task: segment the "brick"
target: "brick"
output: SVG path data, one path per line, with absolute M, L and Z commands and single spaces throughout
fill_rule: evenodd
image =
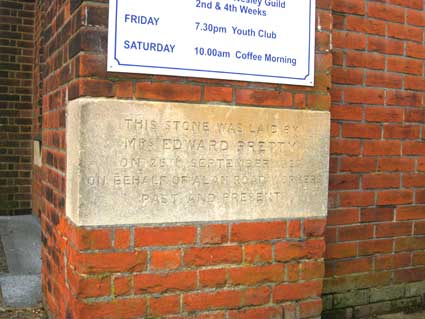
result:
M 425 204 L 425 190 L 415 190 L 415 203 L 418 204 Z
M 116 83 L 116 97 L 119 98 L 132 98 L 133 96 L 133 83 L 129 81 L 121 81 Z
M 384 91 L 379 89 L 363 88 L 346 88 L 344 92 L 345 96 L 345 101 L 349 103 L 372 104 L 384 104 Z
M 297 319 L 298 314 L 297 313 L 297 308 L 296 304 L 292 303 L 286 303 L 282 305 L 283 314 L 282 318 L 289 319 Z
M 347 30 L 359 32 L 368 34 L 385 35 L 386 27 L 385 23 L 382 21 L 355 16 L 346 16 L 346 28 Z
M 332 155 L 359 155 L 360 153 L 360 142 L 356 140 L 352 140 L 344 139 L 346 140 L 337 139 L 339 140 L 333 139 L 331 141 L 330 147 L 330 151 Z
M 422 123 L 424 120 L 425 122 L 425 110 L 417 109 L 409 109 L 405 111 L 405 121 L 408 122 L 413 122 Z
M 385 4 L 375 3 L 371 3 L 368 7 L 368 15 L 375 18 L 390 21 L 402 23 L 404 23 L 404 9 L 399 7 Z
M 392 221 L 394 216 L 394 209 L 392 208 L 365 208 L 363 209 L 362 209 L 360 214 L 361 218 L 361 222 L 377 222 L 388 221 Z
M 281 239 L 286 237 L 286 222 L 251 222 L 249 223 L 244 223 L 236 224 L 232 225 L 231 234 L 231 242 L 240 242 L 259 241 L 277 239 Z
M 105 78 L 106 76 L 106 72 L 107 67 L 106 64 L 106 57 L 102 55 L 82 54 L 77 57 L 76 64 L 76 76 L 85 77 L 96 77 Z
M 370 206 L 374 204 L 375 200 L 375 194 L 372 192 L 363 192 L 360 191 L 356 192 L 345 192 L 340 194 L 340 203 L 341 207 L 360 206 Z
M 409 90 L 425 91 L 425 79 L 421 76 L 406 76 L 405 79 L 405 88 Z
M 123 296 L 130 295 L 132 292 L 132 277 L 130 276 L 120 276 L 115 278 L 114 279 L 114 292 L 115 296 Z
M 177 295 L 172 295 L 170 296 L 153 297 L 149 299 L 149 316 L 155 317 L 159 317 L 167 315 L 179 313 L 180 309 L 180 297 Z
M 400 141 L 395 141 L 389 140 L 391 141 L 385 141 L 378 140 L 374 141 L 364 141 L 364 145 L 363 154 L 366 156 L 386 156 L 390 155 L 392 156 L 397 155 L 401 155 L 401 145 Z
M 257 90 L 249 89 L 236 89 L 236 104 L 248 105 L 271 106 L 278 106 L 286 107 L 293 105 L 292 93 L 291 95 L 289 92 L 275 91 Z
M 402 221 L 406 220 L 425 219 L 425 206 L 407 206 L 403 207 L 398 207 L 396 212 L 397 214 L 396 216 L 397 220 Z
M 418 250 L 425 249 L 425 242 L 424 238 L 420 237 L 407 237 L 405 238 L 396 238 L 395 241 L 395 250 L 396 252 L 405 251 Z
M 403 174 L 403 181 L 402 183 L 404 188 L 421 187 L 425 187 L 425 174 Z
M 316 279 L 323 278 L 325 270 L 324 266 L 325 266 L 323 261 L 306 261 L 301 264 L 301 279 L 304 280 L 311 280 Z
M 336 264 L 335 274 L 338 275 L 347 275 L 357 273 L 368 272 L 372 270 L 372 258 L 357 258 L 353 259 L 340 261 L 337 261 Z
M 369 292 L 364 290 L 354 290 L 354 291 L 335 294 L 333 295 L 334 303 L 335 308 L 342 308 L 359 305 L 363 304 L 367 304 L 369 300 Z
M 358 189 L 360 184 L 360 178 L 358 175 L 350 174 L 330 174 L 329 179 L 329 189 L 332 190 L 345 190 Z
M 121 299 L 112 301 L 88 303 L 88 304 L 81 302 L 78 305 L 78 318 L 99 318 L 122 319 L 129 319 L 146 316 L 146 300 L 143 298 L 137 297 L 130 299 Z
M 310 318 L 314 316 L 318 316 L 321 314 L 322 310 L 322 301 L 323 300 L 319 299 L 318 300 L 304 301 L 299 303 L 300 309 L 300 318 Z
M 338 239 L 341 241 L 348 241 L 361 240 L 368 239 L 373 237 L 373 225 L 356 225 L 354 226 L 348 226 L 340 227 L 338 233 Z
M 228 241 L 228 226 L 224 224 L 223 225 L 219 224 L 220 225 L 206 225 L 201 228 L 201 243 L 204 244 L 220 244 L 224 243 Z
M 268 287 L 263 287 L 265 286 L 261 287 L 247 288 L 244 292 L 244 306 L 255 306 L 268 304 L 270 303 L 271 293 L 271 289 Z
M 395 172 L 409 172 L 413 171 L 415 166 L 415 162 L 413 159 L 407 158 L 382 158 L 378 160 L 378 168 L 380 171 Z
M 298 263 L 288 263 L 290 264 L 286 264 L 286 276 L 285 280 L 291 282 L 298 281 L 300 277 L 300 264 Z
M 135 294 L 154 293 L 161 293 L 181 291 L 188 291 L 192 290 L 196 288 L 196 272 L 190 271 L 186 271 L 184 272 L 165 273 L 157 274 L 142 274 L 134 276 L 134 288 Z
M 420 267 L 416 268 L 399 270 L 395 272 L 395 283 L 402 283 L 418 281 L 425 280 L 425 267 Z
M 278 319 L 283 318 L 282 311 L 281 307 L 260 307 L 262 308 L 245 309 L 237 310 L 233 310 L 229 311 L 229 319 L 252 319 L 256 318 L 271 319 Z
M 354 242 L 350 243 L 342 243 L 328 244 L 326 248 L 326 254 L 325 256 L 327 260 L 334 259 L 347 258 L 356 256 L 357 252 L 357 248 L 358 244 Z
M 333 68 L 332 71 L 332 79 L 333 83 L 346 84 L 351 84 L 353 85 L 358 84 L 360 85 L 363 81 L 363 71 L 359 69 L 353 69 L 337 68 Z
M 69 99 L 72 100 L 77 98 L 86 96 L 95 97 L 113 97 L 114 93 L 113 83 L 109 81 L 105 80 L 100 80 L 84 78 L 73 82 L 70 87 L 69 94 Z
M 233 285 L 254 285 L 268 283 L 279 282 L 283 281 L 284 269 L 282 265 L 276 264 L 278 265 L 263 266 L 247 267 L 233 268 L 229 269 L 229 283 Z
M 410 266 L 411 261 L 411 257 L 410 254 L 405 253 L 401 253 L 399 254 L 381 255 L 377 255 L 375 258 L 375 269 L 378 270 L 387 270 L 407 267 Z
M 349 290 L 353 290 L 365 288 L 375 287 L 387 285 L 391 282 L 391 272 L 376 272 L 376 273 L 372 273 L 356 274 L 349 276 L 338 277 L 325 279 L 324 288 L 324 293 L 337 292 L 343 292 Z
M 354 67 L 366 68 L 378 70 L 383 70 L 385 67 L 385 61 L 380 53 L 373 52 L 377 49 L 375 42 L 375 47 L 370 48 L 375 50 L 370 50 L 371 52 L 369 53 L 358 51 L 350 51 L 346 52 L 346 62 L 347 66 Z M 369 46 L 373 44 L 373 40 L 369 44 Z M 374 38 L 376 43 L 376 39 L 380 38 Z
M 377 288 L 371 289 L 370 300 L 372 302 L 386 301 L 389 300 L 398 299 L 404 297 L 404 287 L 402 286 L 391 286 L 393 287 L 381 288 Z
M 135 94 L 135 98 L 158 100 L 176 101 L 185 102 L 200 102 L 201 96 L 201 91 L 200 86 L 183 84 L 151 82 L 142 82 L 140 83 L 136 83 Z
M 376 236 L 377 238 L 382 237 L 394 237 L 410 235 L 412 234 L 412 223 L 408 222 L 393 222 L 391 223 L 384 223 L 376 225 Z
M 379 205 L 393 205 L 408 204 L 412 203 L 413 199 L 413 192 L 409 190 L 396 190 L 392 191 L 382 191 L 378 192 L 378 196 L 377 203 Z
M 380 138 L 381 136 L 381 128 L 379 125 L 373 124 L 366 124 L 348 123 L 344 123 L 342 127 L 342 135 L 343 137 L 352 138 L 367 138 L 365 139 Z
M 377 254 L 378 253 L 388 253 L 393 251 L 393 240 L 391 239 L 383 239 L 381 240 L 371 240 L 359 242 L 359 254 L 360 256 Z
M 399 108 L 379 107 L 367 107 L 365 110 L 365 117 L 366 121 L 373 122 L 388 122 L 401 123 L 403 120 L 403 116 L 404 112 L 403 109 Z
M 80 276 L 76 273 L 68 266 L 67 276 L 69 285 L 71 289 L 75 295 L 81 298 L 91 298 L 109 296 L 111 292 L 111 277 L 84 277 Z
M 418 107 L 422 106 L 422 99 L 421 95 L 415 92 L 403 91 L 388 91 L 387 94 L 387 105 L 394 106 L 418 106 Z
M 420 128 L 419 126 L 409 125 L 384 125 L 384 138 L 393 139 L 417 139 L 419 138 Z
M 177 226 L 173 227 L 152 227 L 135 228 L 135 244 L 137 247 L 146 246 L 174 246 L 188 244 L 192 244 L 196 242 L 197 231 L 196 227 L 190 226 Z
M 117 249 L 127 249 L 130 247 L 131 243 L 131 237 L 130 230 L 128 229 L 115 229 L 114 240 L 114 247 Z
M 199 293 L 185 294 L 183 297 L 183 306 L 184 310 L 189 311 L 196 311 L 216 309 L 231 309 L 238 308 L 243 305 L 243 299 L 244 295 L 242 291 L 238 290 L 220 290 L 222 291 L 212 292 Z
M 116 272 L 145 271 L 147 259 L 147 254 L 145 251 L 127 252 L 102 253 L 82 254 L 77 253 L 71 250 L 72 253 L 69 256 L 69 263 L 74 266 L 79 273 L 84 274 L 92 274 Z
M 205 89 L 204 96 L 204 100 L 207 102 L 224 102 L 228 103 L 232 102 L 233 98 L 233 89 L 230 87 L 220 87 L 206 86 Z
M 408 42 L 406 48 L 407 46 L 407 56 L 415 58 L 425 58 L 425 51 L 423 48 L 423 46 L 417 43 Z
M 262 263 L 267 263 L 272 261 L 272 245 L 270 244 L 253 244 L 251 245 L 245 245 L 244 249 L 245 261 L 247 263 L 253 264 Z
M 303 259 L 312 259 L 321 258 L 325 249 L 323 240 L 307 240 L 303 242 L 281 242 L 275 244 L 275 260 L 277 261 L 284 262 L 292 260 Z
M 403 143 L 403 155 L 425 155 L 425 142 L 415 142 L 407 141 Z
M 101 250 L 108 249 L 112 248 L 112 241 L 111 232 L 109 229 L 105 229 L 93 230 L 81 228 L 75 228 L 75 231 L 71 234 L 70 238 L 75 244 L 78 249 L 83 250 Z
M 421 172 L 425 172 L 425 158 L 419 158 L 417 162 L 418 162 L 417 169 L 417 170 Z
M 424 3 L 420 0 L 414 0 L 410 1 L 407 3 L 402 0 L 391 0 L 390 3 L 398 5 L 407 7 L 408 8 L 420 9 L 420 10 L 424 8 Z
M 301 283 L 295 283 L 278 285 L 273 288 L 273 302 L 279 302 L 295 300 L 306 299 L 310 297 L 314 297 L 319 296 L 322 292 L 322 281 L 318 280 L 319 281 L 313 281 Z
M 415 266 L 421 265 L 425 265 L 425 252 L 417 252 L 413 254 L 412 264 Z
M 365 305 L 362 305 L 355 308 L 354 312 L 355 316 L 359 318 L 364 317 L 370 316 L 371 314 L 378 313 L 387 313 L 391 311 L 391 302 L 387 301 L 388 302 L 382 302 Z
M 364 34 L 358 34 L 350 32 L 334 31 L 333 34 L 333 46 L 336 48 L 344 48 L 358 50 L 365 49 L 366 47 L 366 38 Z
M 422 67 L 422 62 L 414 59 L 410 59 L 398 57 L 393 57 L 391 56 L 387 58 L 387 67 L 389 71 L 403 73 L 413 74 L 417 74 L 418 75 L 422 73 L 421 69 Z
M 225 269 L 221 268 L 219 269 L 214 269 L 200 270 L 199 273 L 199 282 L 201 287 L 204 288 L 216 288 L 223 287 L 226 285 L 227 279 L 227 272 Z
M 331 113 L 332 119 L 347 120 L 358 120 L 358 121 L 362 119 L 363 115 L 362 107 L 358 106 L 332 106 L 331 109 Z
M 342 0 L 344 1 L 339 1 L 334 3 L 333 9 L 334 11 L 343 13 L 356 14 L 363 15 L 365 12 L 365 3 L 354 0 Z
M 355 208 L 351 209 L 345 209 L 329 210 L 328 213 L 327 224 L 330 225 L 342 225 L 358 223 L 359 221 L 359 210 Z
M 288 235 L 287 233 L 288 238 L 300 238 L 301 236 L 301 221 L 299 220 L 291 220 L 289 221 L 288 222 Z
M 414 234 L 417 235 L 425 235 L 425 221 L 421 222 L 415 222 L 414 227 Z
M 375 87 L 392 88 L 401 89 L 403 84 L 403 77 L 400 75 L 377 71 L 367 71 L 366 76 L 366 85 Z
M 219 247 L 189 248 L 185 250 L 184 255 L 184 264 L 187 266 L 205 266 L 209 265 L 232 264 L 238 264 L 242 262 L 242 248 L 239 246 L 221 246 Z
M 226 313 L 223 311 L 216 311 L 212 312 L 202 313 L 198 315 L 194 315 L 189 318 L 194 319 L 226 319 Z M 176 316 L 171 318 L 176 319 L 184 319 L 184 316 L 180 316 L 176 317 Z
M 167 270 L 165 269 L 171 270 L 179 268 L 180 264 L 181 254 L 180 250 L 165 250 L 163 251 L 152 251 L 151 256 L 151 270 Z
M 407 284 L 405 285 L 406 289 L 405 295 L 408 297 L 417 296 L 422 294 L 422 291 L 424 291 L 425 282 L 421 281 L 423 282 L 419 282 Z
M 400 186 L 400 175 L 398 174 L 366 174 L 368 175 L 363 175 L 363 185 L 364 189 L 368 189 L 389 188 L 399 188 Z
M 345 157 L 341 159 L 341 171 L 344 172 L 358 172 L 356 173 L 365 172 L 372 172 L 376 170 L 376 160 L 373 158 L 363 158 L 349 157 Z
M 324 235 L 324 232 L 326 224 L 326 220 L 324 219 L 308 219 L 304 220 L 304 236 L 307 237 L 320 237 Z

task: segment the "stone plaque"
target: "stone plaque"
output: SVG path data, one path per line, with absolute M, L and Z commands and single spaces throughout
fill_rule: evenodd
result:
M 329 112 L 247 107 L 98 99 L 77 99 L 69 103 L 67 118 L 67 189 L 66 208 L 68 216 L 79 225 L 145 224 L 208 221 L 222 221 L 325 216 L 327 210 L 329 139 Z

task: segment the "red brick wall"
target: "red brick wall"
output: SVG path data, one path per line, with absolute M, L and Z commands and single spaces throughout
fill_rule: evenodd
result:
M 333 4 L 333 32 L 332 109 L 330 197 L 327 233 L 326 277 L 324 288 L 326 304 L 325 318 L 356 318 L 374 313 L 394 311 L 401 307 L 423 305 L 424 299 L 407 293 L 408 282 L 425 281 L 425 192 L 424 91 L 425 87 L 424 72 L 425 47 L 424 42 L 425 13 L 423 0 L 399 1 L 335 0 Z M 394 288 L 382 298 L 373 298 L 373 294 L 389 286 Z M 394 293 L 400 286 L 406 293 Z
M 45 1 L 35 1 L 36 6 L 35 11 L 33 34 L 34 32 L 34 49 L 33 60 L 34 64 L 33 75 L 33 139 L 41 143 L 42 133 L 42 108 L 43 86 L 44 56 L 44 36 L 43 32 L 45 25 Z M 42 209 L 41 207 L 42 189 L 42 169 L 38 164 L 34 164 L 32 171 L 32 206 L 34 214 L 40 217 Z
M 31 214 L 31 190 L 32 146 L 31 132 L 32 118 L 32 49 L 34 5 L 32 1 L 24 0 L 0 1 L 0 215 Z
M 359 318 L 423 304 L 425 239 L 424 117 L 424 9 L 422 0 L 400 1 L 334 0 L 331 15 L 330 0 L 318 0 L 318 21 L 316 66 L 316 86 L 312 88 L 280 85 L 146 75 L 106 73 L 107 1 L 57 0 L 43 2 L 38 0 L 36 20 L 36 37 L 34 88 L 46 61 L 42 84 L 43 146 L 43 166 L 34 179 L 42 197 L 36 206 L 40 208 L 43 233 L 43 288 L 46 304 L 54 318 L 104 318 L 106 313 L 113 318 L 151 316 L 175 318 L 281 318 L 315 318 L 319 316 L 323 299 L 324 318 Z M 326 233 L 326 277 L 322 294 L 324 220 L 287 220 L 245 223 L 165 225 L 160 227 L 79 228 L 67 221 L 64 209 L 66 150 L 65 137 L 65 115 L 67 101 L 82 96 L 101 96 L 132 99 L 249 105 L 315 109 L 328 109 L 332 97 L 331 164 L 329 212 Z M 34 134 L 41 132 L 36 120 Z M 332 30 L 333 62 L 330 52 Z M 35 118 L 37 120 L 37 104 L 34 100 Z
M 319 109 L 328 109 L 330 104 L 330 77 L 331 63 L 330 42 L 331 16 L 328 1 L 318 1 L 319 30 L 317 34 L 316 75 L 316 86 L 312 88 L 280 85 L 146 75 L 106 73 L 107 18 L 108 12 L 107 1 L 64 1 L 54 0 L 46 3 L 44 34 L 45 76 L 43 83 L 43 156 L 42 189 L 43 292 L 48 309 L 54 318 L 109 318 L 138 318 L 146 315 L 165 318 L 283 318 L 315 318 L 319 317 L 322 309 L 321 296 L 324 266 L 324 220 L 287 220 L 244 223 L 165 225 L 154 227 L 129 227 L 85 228 L 77 227 L 66 219 L 64 209 L 66 152 L 65 137 L 65 114 L 67 101 L 84 96 L 97 96 L 130 99 L 208 103 L 215 102 L 253 106 Z

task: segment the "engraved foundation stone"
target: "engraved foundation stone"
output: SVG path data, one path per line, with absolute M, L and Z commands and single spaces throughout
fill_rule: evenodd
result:
M 163 223 L 243 220 L 325 216 L 327 211 L 330 112 L 213 105 L 206 105 L 85 98 L 69 102 L 67 117 L 67 162 L 66 207 L 67 215 L 78 225 L 154 224 Z

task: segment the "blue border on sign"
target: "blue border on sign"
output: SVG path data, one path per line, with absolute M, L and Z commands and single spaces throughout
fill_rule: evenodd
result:
M 224 74 L 242 75 L 251 76 L 264 77 L 286 79 L 301 80 L 305 80 L 310 74 L 310 69 L 311 63 L 310 59 L 311 55 L 311 12 L 312 0 L 309 0 L 309 35 L 308 58 L 308 71 L 307 75 L 303 78 L 288 77 L 282 76 L 277 76 L 258 74 L 243 73 L 222 71 L 218 71 L 197 69 L 178 68 L 170 67 L 156 66 L 146 65 L 128 64 L 122 63 L 118 60 L 116 51 L 117 37 L 117 30 L 118 10 L 119 0 L 116 0 L 115 24 L 114 58 L 118 64 L 118 65 L 136 67 L 152 68 L 161 69 L 177 70 L 188 71 L 202 72 Z

